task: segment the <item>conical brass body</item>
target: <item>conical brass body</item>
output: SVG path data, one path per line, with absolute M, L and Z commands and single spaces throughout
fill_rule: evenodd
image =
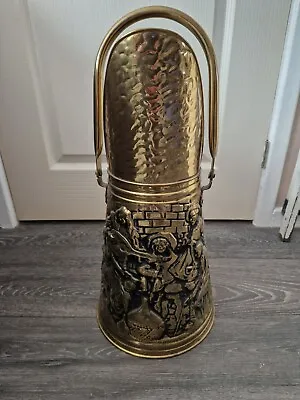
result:
M 203 101 L 201 75 L 195 55 L 186 41 L 173 31 L 147 29 L 133 32 L 120 39 L 114 44 L 107 62 L 104 87 L 104 135 L 108 165 L 109 181 L 106 189 L 107 215 L 104 236 L 101 291 L 98 312 L 99 326 L 107 338 L 119 348 L 134 355 L 152 358 L 169 357 L 185 352 L 205 338 L 213 324 L 214 312 L 208 262 L 203 233 L 202 196 L 199 167 L 203 148 Z M 96 137 L 96 155 L 98 150 L 100 139 Z M 98 179 L 102 184 L 101 173 L 98 168 Z M 100 89 L 96 80 L 96 92 Z

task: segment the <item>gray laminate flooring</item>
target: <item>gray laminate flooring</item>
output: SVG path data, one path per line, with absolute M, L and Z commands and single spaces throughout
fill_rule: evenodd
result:
M 276 230 L 254 228 L 250 223 L 232 222 L 211 222 L 206 224 L 205 229 L 211 262 L 211 272 L 216 304 L 216 324 L 207 339 L 195 349 L 176 358 L 161 360 L 148 360 L 136 358 L 119 351 L 107 342 L 98 329 L 95 316 L 99 290 L 102 234 L 103 223 L 99 222 L 75 222 L 71 223 L 27 223 L 12 231 L 0 231 L 0 398 L 6 400 L 18 399 L 27 400 L 45 399 L 49 400 L 120 399 L 128 400 L 157 399 L 178 399 L 231 400 L 242 399 L 263 400 L 300 399 L 300 232 L 296 230 L 290 243 L 281 243 Z

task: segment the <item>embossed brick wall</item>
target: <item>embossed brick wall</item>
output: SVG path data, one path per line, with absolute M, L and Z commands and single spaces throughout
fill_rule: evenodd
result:
M 172 204 L 164 205 L 164 211 L 159 210 L 159 209 L 151 211 L 142 210 L 142 209 L 137 212 L 133 212 L 133 217 L 135 225 L 141 234 L 149 234 L 158 233 L 163 231 L 167 228 L 169 232 L 182 234 L 188 232 L 188 224 L 186 220 L 186 214 L 191 204 L 187 203 L 185 204 Z

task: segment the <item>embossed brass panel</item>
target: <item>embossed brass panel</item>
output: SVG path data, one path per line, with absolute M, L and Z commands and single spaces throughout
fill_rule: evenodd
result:
M 101 291 L 98 312 L 99 326 L 107 338 L 118 347 L 134 355 L 153 358 L 173 356 L 189 350 L 205 338 L 213 325 L 214 313 L 207 256 L 203 232 L 202 202 L 203 190 L 210 188 L 214 175 L 214 164 L 217 142 L 217 76 L 214 52 L 211 43 L 202 28 L 185 13 L 165 7 L 147 7 L 127 15 L 112 28 L 100 47 L 95 68 L 95 146 L 98 183 L 106 188 L 107 214 L 104 236 Z M 196 58 L 188 43 L 176 33 L 160 29 L 145 29 L 132 32 L 114 42 L 120 32 L 132 23 L 147 17 L 165 17 L 182 23 L 194 33 L 203 47 L 208 62 L 210 82 L 209 101 L 209 139 L 212 161 L 208 185 L 201 187 L 199 166 L 201 161 L 204 139 L 204 109 L 201 76 Z M 103 184 L 101 168 L 102 134 L 103 127 L 108 166 L 109 184 Z

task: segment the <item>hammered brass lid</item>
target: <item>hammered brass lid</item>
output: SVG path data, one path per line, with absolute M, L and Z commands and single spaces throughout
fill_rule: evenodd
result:
M 114 177 L 124 180 L 143 184 L 162 183 L 170 183 L 188 179 L 198 174 L 203 142 L 203 106 L 202 83 L 197 60 L 188 43 L 176 33 L 166 30 L 150 29 L 133 32 L 118 40 L 112 50 L 107 64 L 104 89 L 104 127 L 106 151 L 110 172 Z

